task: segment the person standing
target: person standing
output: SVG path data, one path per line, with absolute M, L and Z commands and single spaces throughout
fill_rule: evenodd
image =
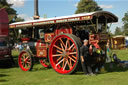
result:
M 80 48 L 80 55 L 82 68 L 85 74 L 88 75 L 94 75 L 92 71 L 90 60 L 89 51 L 88 45 L 88 41 L 89 40 L 85 39 L 83 44 Z
M 19 47 L 19 48 L 20 53 L 23 49 L 23 46 L 20 42 Z

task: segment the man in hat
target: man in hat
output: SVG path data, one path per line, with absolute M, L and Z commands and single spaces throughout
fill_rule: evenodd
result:
M 94 75 L 92 71 L 90 60 L 89 51 L 88 44 L 88 40 L 86 39 L 82 42 L 84 42 L 80 49 L 80 55 L 82 68 L 85 74 L 88 75 Z

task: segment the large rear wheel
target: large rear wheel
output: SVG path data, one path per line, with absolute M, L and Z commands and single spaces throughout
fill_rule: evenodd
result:
M 80 41 L 75 35 L 69 34 L 62 34 L 57 36 L 56 36 L 51 43 L 49 51 L 49 60 L 51 64 L 51 65 L 56 72 L 63 74 L 70 74 L 74 72 L 75 72 L 75 71 L 77 68 L 79 60 L 79 51 L 80 45 L 79 41 Z
M 32 55 L 27 51 L 22 51 L 19 56 L 18 63 L 19 63 L 19 67 L 24 71 L 31 71 L 33 67 L 33 62 Z

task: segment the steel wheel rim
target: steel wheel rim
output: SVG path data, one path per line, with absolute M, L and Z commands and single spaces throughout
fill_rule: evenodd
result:
M 74 42 L 74 40 L 68 36 L 66 35 L 60 35 L 56 37 L 52 42 L 50 46 L 50 51 L 49 49 L 50 57 L 49 55 L 50 62 L 55 71 L 62 74 L 67 74 L 72 72 L 73 70 L 74 72 L 75 67 L 78 62 L 78 48 L 76 42 Z
M 19 56 L 19 64 L 20 68 L 24 71 L 26 71 L 30 70 L 32 62 L 31 64 L 31 56 L 26 52 L 21 52 Z

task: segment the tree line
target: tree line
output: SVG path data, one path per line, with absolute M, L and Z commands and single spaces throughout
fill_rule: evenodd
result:
M 115 32 L 114 34 L 117 35 L 123 35 L 128 36 L 128 10 L 124 15 L 123 19 L 122 17 L 123 26 L 121 27 L 116 27 Z

